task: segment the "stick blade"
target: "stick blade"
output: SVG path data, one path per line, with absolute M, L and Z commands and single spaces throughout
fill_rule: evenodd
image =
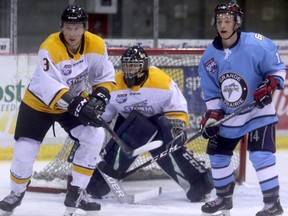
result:
M 155 140 L 157 141 L 153 141 L 146 144 L 136 149 L 134 149 L 133 153 L 130 155 L 133 157 L 138 156 L 138 155 L 143 153 L 146 152 L 156 149 L 162 146 L 163 145 L 163 141 L 161 140 Z
M 134 194 L 134 198 L 133 203 L 137 203 L 150 199 L 154 198 L 158 196 L 162 193 L 162 187 L 156 187 L 158 188 L 154 188 L 150 190 Z

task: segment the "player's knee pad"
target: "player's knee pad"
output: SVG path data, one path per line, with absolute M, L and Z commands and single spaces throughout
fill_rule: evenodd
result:
M 95 128 L 97 127 L 80 125 L 75 128 L 73 128 L 70 132 L 72 136 L 79 140 L 79 141 L 81 148 L 85 148 L 88 151 L 95 153 L 94 155 L 98 155 L 99 154 L 103 144 L 105 137 L 105 132 L 103 128 L 101 127 Z
M 32 172 L 33 164 L 37 157 L 39 150 L 40 146 L 40 142 L 29 138 L 20 137 L 16 143 L 15 146 L 13 158 L 12 160 L 11 171 L 16 173 L 18 176 L 29 177 L 31 176 Z
M 251 152 L 250 150 L 249 155 L 249 159 L 252 163 L 255 169 L 257 169 L 270 166 L 276 163 L 276 157 L 272 152 L 266 151 L 259 151 Z
M 13 191 L 21 193 L 25 190 L 29 182 L 33 172 L 33 165 L 35 160 L 36 160 L 39 150 L 40 146 L 40 142 L 37 141 L 32 139 L 21 137 L 20 137 L 16 143 L 15 146 L 14 153 L 11 165 L 11 186 Z

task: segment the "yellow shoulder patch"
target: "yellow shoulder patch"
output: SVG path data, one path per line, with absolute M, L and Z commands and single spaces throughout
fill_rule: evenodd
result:
M 60 32 L 59 32 L 51 34 L 51 35 L 44 41 L 40 47 L 40 49 L 44 49 L 48 51 L 54 63 L 54 64 L 58 64 L 61 61 L 65 61 L 70 59 L 66 48 L 60 38 Z M 87 31 L 86 31 L 84 35 L 85 39 L 84 50 L 84 54 L 92 53 L 100 55 L 104 55 L 105 53 L 105 44 L 104 40 L 100 37 Z M 75 58 L 79 58 L 80 57 L 76 53 Z
M 112 91 L 116 91 L 123 90 L 128 88 L 125 83 L 123 78 L 124 74 L 122 72 L 118 72 L 115 74 L 115 78 L 116 84 L 113 89 Z
M 162 70 L 156 67 L 150 67 L 149 70 L 149 76 L 147 80 L 146 80 L 144 84 L 141 88 L 154 88 L 170 90 L 170 84 L 172 80 L 173 79 Z M 123 78 L 124 74 L 121 72 L 117 72 L 115 76 L 116 85 L 113 91 L 123 90 L 128 88 L 125 83 Z M 140 88 L 140 86 L 133 86 L 133 90 L 137 91 L 138 88 Z
M 67 50 L 60 38 L 60 32 L 59 32 L 51 34 L 45 41 L 44 41 L 40 47 L 40 49 L 44 49 L 48 51 L 51 57 L 54 64 L 57 64 L 61 61 L 69 60 L 70 58 L 67 52 Z
M 169 90 L 170 88 L 170 84 L 172 80 L 172 78 L 162 70 L 156 67 L 153 66 L 149 68 L 149 76 L 145 83 L 144 83 L 143 87 L 150 88 L 154 88 L 165 89 Z
M 104 55 L 105 51 L 105 44 L 104 40 L 100 37 L 94 34 L 87 31 L 86 31 L 84 35 L 85 37 L 85 47 L 84 52 L 85 54 L 90 53 L 92 53 L 100 55 Z

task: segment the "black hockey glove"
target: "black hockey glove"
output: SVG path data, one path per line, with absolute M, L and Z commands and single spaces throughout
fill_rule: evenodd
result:
M 208 110 L 204 115 L 200 123 L 200 127 L 199 129 L 202 133 L 203 138 L 208 139 L 209 139 L 217 135 L 219 130 L 219 127 L 217 126 L 211 126 L 211 125 L 220 120 L 224 118 L 224 114 L 223 110 Z
M 254 99 L 256 102 L 256 106 L 261 109 L 272 102 L 272 96 L 273 92 L 277 89 L 277 83 L 276 79 L 271 76 L 267 76 L 260 84 L 257 88 L 254 93 Z
M 96 104 L 95 107 L 95 112 L 96 112 L 100 115 L 102 115 L 105 110 L 106 106 L 109 102 L 111 96 L 110 95 L 109 91 L 104 87 L 97 87 L 92 93 L 90 96 L 91 99 L 94 98 Z
M 97 101 L 96 99 L 92 97 L 92 98 L 88 100 L 80 96 L 75 96 L 68 106 L 68 112 L 74 116 L 79 118 L 80 122 L 84 125 L 89 125 L 97 127 L 100 127 L 101 125 L 100 115 L 97 112 L 98 106 Z

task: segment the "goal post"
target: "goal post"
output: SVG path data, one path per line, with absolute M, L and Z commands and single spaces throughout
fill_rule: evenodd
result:
M 206 106 L 202 94 L 203 94 L 200 85 L 200 79 L 198 75 L 198 66 L 204 49 L 158 49 L 144 48 L 150 60 L 150 65 L 158 67 L 167 73 L 176 82 L 187 101 L 189 116 L 188 136 L 192 135 L 198 132 L 199 123 L 203 115 L 206 110 Z M 56 185 L 60 185 L 58 181 L 63 180 L 63 188 L 59 189 L 61 193 L 65 189 L 67 182 L 66 180 L 71 171 L 70 165 L 66 160 L 74 141 L 67 137 L 62 148 L 52 161 L 50 161 L 44 169 L 39 172 L 33 174 L 33 178 L 28 190 L 39 191 L 40 186 L 39 182 L 44 181 L 46 189 L 41 192 L 47 192 L 48 183 L 51 182 L 54 190 Z M 241 184 L 245 179 L 246 155 L 246 151 L 245 138 L 239 144 L 233 153 L 232 162 L 237 182 Z M 208 155 L 206 154 L 207 140 L 201 137 L 192 141 L 186 145 L 187 147 L 202 164 L 208 168 L 210 165 Z M 155 163 L 135 173 L 129 180 L 142 179 L 156 179 L 167 177 L 165 173 L 160 169 L 156 163 Z M 121 57 L 126 48 L 109 48 L 108 51 L 109 58 L 113 64 L 116 73 L 121 71 Z M 152 158 L 148 152 L 139 156 L 129 169 L 132 169 Z M 106 141 L 110 139 L 108 132 Z

